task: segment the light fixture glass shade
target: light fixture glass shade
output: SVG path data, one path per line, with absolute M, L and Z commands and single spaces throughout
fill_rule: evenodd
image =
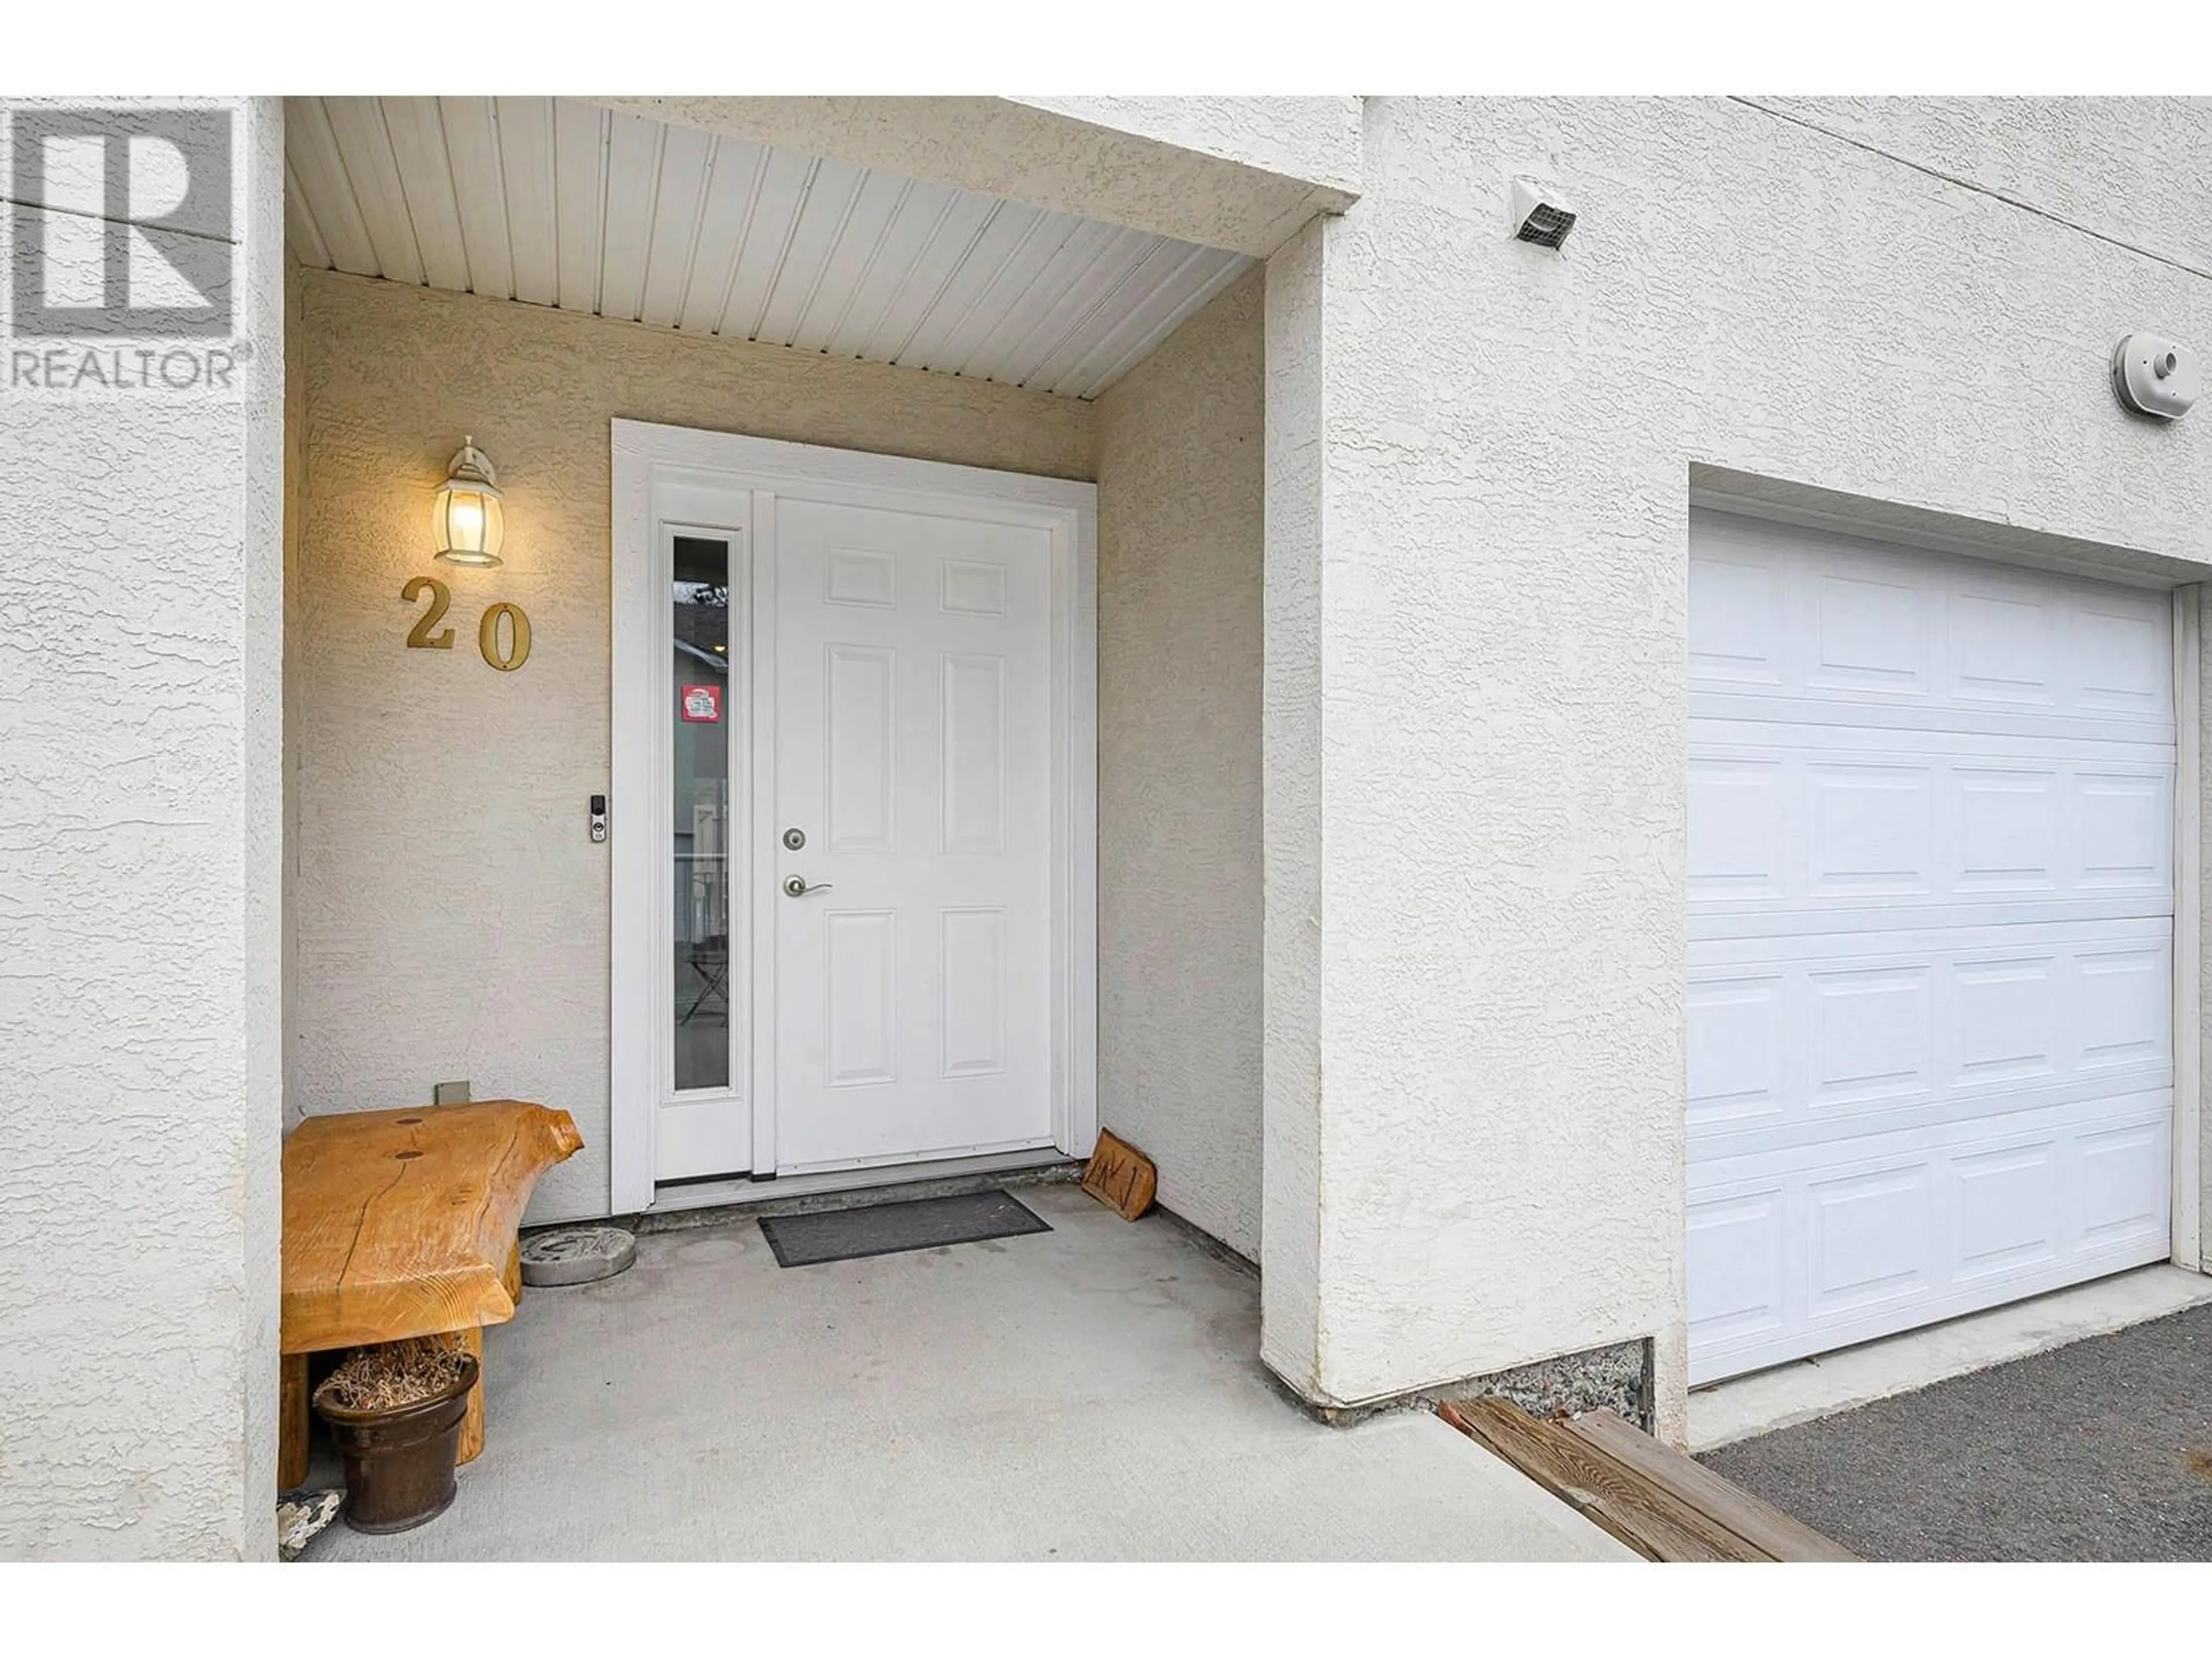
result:
M 443 562 L 475 568 L 501 565 L 503 535 L 502 499 L 489 459 L 474 447 L 471 435 L 452 459 L 448 478 L 438 489 L 434 502 L 433 532 L 435 557 Z

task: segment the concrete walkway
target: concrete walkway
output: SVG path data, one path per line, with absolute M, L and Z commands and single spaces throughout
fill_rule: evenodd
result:
M 303 1559 L 1618 1559 L 1627 1551 L 1431 1415 L 1408 1412 L 1340 1430 L 1316 1424 L 1287 1401 L 1259 1365 L 1257 1280 L 1160 1216 L 1127 1224 L 1071 1187 L 1021 1190 L 1053 1232 L 816 1267 L 779 1270 L 754 1224 L 646 1236 L 632 1271 L 598 1286 L 532 1291 L 512 1324 L 487 1333 L 488 1444 L 446 1516 L 413 1532 L 377 1539 L 332 1527 Z M 316 1478 L 335 1484 L 335 1463 L 319 1449 Z

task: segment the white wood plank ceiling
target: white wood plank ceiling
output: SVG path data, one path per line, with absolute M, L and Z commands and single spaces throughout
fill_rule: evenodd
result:
M 1253 263 L 1247 257 L 767 146 L 675 127 L 564 98 L 290 98 L 287 100 L 288 241 L 307 265 L 1001 382 L 1085 399 L 1099 394 Z

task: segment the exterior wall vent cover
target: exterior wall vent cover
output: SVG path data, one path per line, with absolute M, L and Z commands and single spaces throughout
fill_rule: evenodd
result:
M 1575 213 L 1540 203 L 1516 230 L 1516 240 L 1549 248 L 1557 248 L 1563 244 L 1576 222 Z
M 1512 179 L 1509 193 L 1509 229 L 1516 240 L 1550 249 L 1560 248 L 1576 223 L 1577 216 L 1557 190 L 1536 179 L 1524 177 Z

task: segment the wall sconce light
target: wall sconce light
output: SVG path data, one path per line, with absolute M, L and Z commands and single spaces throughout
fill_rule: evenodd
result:
M 471 434 L 451 460 L 448 477 L 437 489 L 434 505 L 434 542 L 436 559 L 453 564 L 483 568 L 500 566 L 503 530 L 502 494 L 496 485 L 494 468 L 487 455 L 474 447 Z

